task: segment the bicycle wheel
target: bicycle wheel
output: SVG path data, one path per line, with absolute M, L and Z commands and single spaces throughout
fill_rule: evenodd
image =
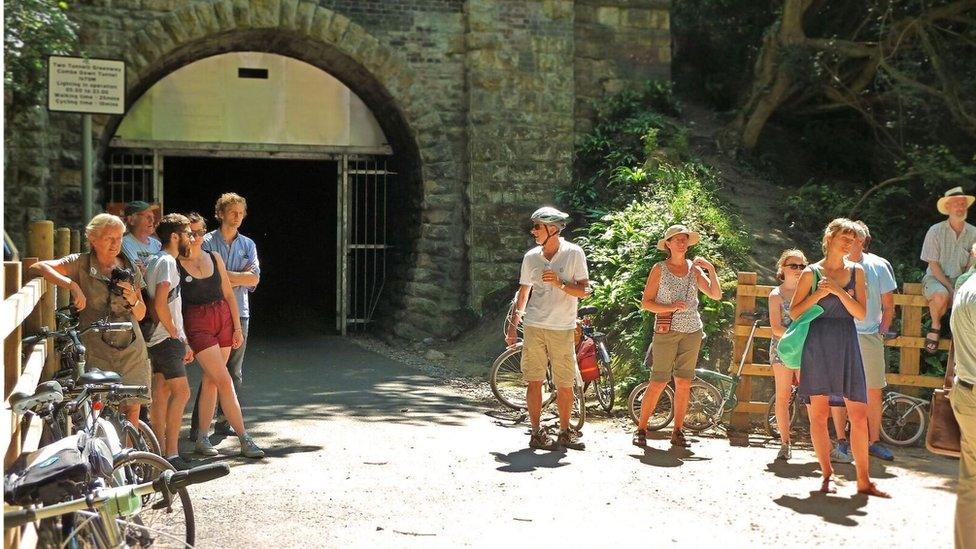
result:
M 910 446 L 915 444 L 923 435 L 926 425 L 926 418 L 920 403 L 904 396 L 897 396 L 884 399 L 881 416 L 880 435 L 885 442 L 897 446 Z
M 138 431 L 146 446 L 149 452 L 162 456 L 162 451 L 159 444 L 158 439 L 150 425 L 142 420 L 139 420 L 138 425 Z
M 594 383 L 594 389 L 597 399 L 601 406 L 608 415 L 611 412 L 614 404 L 615 396 L 614 382 L 612 369 L 610 364 L 604 362 L 602 358 L 598 358 L 599 376 Z
M 775 411 L 776 400 L 775 395 L 770 399 L 764 419 L 764 425 L 766 433 L 773 438 L 779 438 L 780 433 Z M 791 431 L 793 431 L 797 421 L 798 408 L 795 396 L 795 391 L 791 395 L 788 405 Z
M 195 540 L 195 522 L 190 498 L 185 488 L 181 488 L 167 499 L 162 493 L 156 492 L 142 497 L 142 509 L 136 514 L 126 518 L 125 523 L 120 523 L 123 538 L 130 547 L 165 547 L 182 548 L 193 544 Z M 165 470 L 174 470 L 172 466 L 160 456 L 146 452 L 129 452 L 117 460 L 114 466 L 113 476 L 117 482 L 124 484 L 134 484 L 147 482 L 156 478 Z
M 585 394 L 582 386 L 574 386 L 573 390 L 574 394 L 573 407 L 570 418 L 570 425 L 578 431 L 581 431 L 586 417 Z
M 494 360 L 490 373 L 489 380 L 491 389 L 497 400 L 506 407 L 515 410 L 526 410 L 526 386 L 521 371 L 521 345 L 506 350 Z M 550 390 L 548 383 L 543 383 L 543 392 L 542 399 L 544 408 L 555 399 L 555 393 Z
M 659 430 L 668 425 L 673 419 L 673 390 L 669 384 L 662 393 L 655 408 L 650 417 L 647 427 L 648 430 Z M 628 398 L 628 405 L 631 417 L 636 425 L 639 421 L 639 417 L 644 396 L 649 383 L 645 382 L 635 387 Z
M 719 391 L 712 384 L 699 380 L 694 380 L 689 391 L 689 401 L 684 423 L 684 426 L 693 432 L 699 433 L 713 426 L 721 415 L 722 397 Z

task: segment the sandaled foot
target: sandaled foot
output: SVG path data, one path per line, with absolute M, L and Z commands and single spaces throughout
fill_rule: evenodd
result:
M 930 354 L 934 353 L 938 350 L 940 335 L 939 329 L 931 329 L 925 337 L 925 341 L 924 348 L 926 352 Z
M 869 483 L 868 487 L 863 489 L 858 489 L 858 494 L 863 494 L 869 496 L 891 499 L 891 495 L 877 488 L 876 484 L 872 482 L 873 483 Z
M 638 429 L 634 434 L 632 440 L 633 445 L 640 447 L 647 447 L 647 442 L 646 438 L 647 434 L 645 429 Z
M 827 477 L 823 479 L 821 487 L 819 491 L 825 494 L 835 494 L 837 491 L 835 482 L 833 477 Z
M 686 448 L 688 448 L 692 445 L 687 440 L 684 435 L 683 431 L 679 429 L 675 429 L 672 433 L 670 441 L 672 446 Z

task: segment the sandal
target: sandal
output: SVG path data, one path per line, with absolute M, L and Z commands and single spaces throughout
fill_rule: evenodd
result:
M 867 489 L 859 489 L 856 493 L 861 494 L 888 499 L 892 496 L 886 492 L 882 491 L 877 488 L 876 484 L 872 482 L 869 484 Z
M 823 479 L 821 487 L 819 491 L 825 494 L 837 494 L 836 484 L 832 476 Z
M 632 439 L 633 445 L 640 447 L 647 447 L 646 434 L 647 434 L 645 429 L 638 429 L 635 433 Z
M 691 445 L 687 440 L 684 435 L 682 430 L 676 429 L 672 432 L 670 441 L 672 446 L 682 447 L 685 448 L 689 448 Z
M 940 333 L 939 330 L 930 330 L 925 337 L 925 341 L 924 348 L 927 353 L 931 354 L 935 353 L 938 349 L 940 337 Z

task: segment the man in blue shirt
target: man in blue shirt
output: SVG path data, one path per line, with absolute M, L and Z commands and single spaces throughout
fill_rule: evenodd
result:
M 217 253 L 223 259 L 237 301 L 244 338 L 244 342 L 238 349 L 232 349 L 227 365 L 240 401 L 241 397 L 240 391 L 243 375 L 243 360 L 249 332 L 249 293 L 254 291 L 260 281 L 260 268 L 256 246 L 253 240 L 238 232 L 247 212 L 246 199 L 235 193 L 224 193 L 218 198 L 215 208 L 215 215 L 221 224 L 219 228 L 206 234 L 201 249 Z M 232 430 L 218 407 L 215 434 L 231 434 Z M 197 412 L 195 404 L 192 425 L 197 425 Z
M 892 451 L 880 443 L 882 392 L 886 384 L 886 370 L 884 336 L 889 330 L 894 317 L 894 302 L 893 293 L 897 288 L 892 267 L 886 259 L 866 251 L 871 237 L 867 225 L 861 221 L 856 221 L 859 230 L 846 260 L 862 265 L 865 274 L 867 297 L 866 315 L 863 321 L 855 320 L 867 387 L 868 405 L 868 418 L 870 442 L 869 451 L 871 455 L 889 461 L 893 459 Z M 833 407 L 835 430 L 843 437 L 846 412 L 842 407 Z M 849 456 L 849 447 L 845 438 L 840 438 L 837 450 Z

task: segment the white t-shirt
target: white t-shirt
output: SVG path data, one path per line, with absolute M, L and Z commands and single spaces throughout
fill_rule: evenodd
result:
M 131 234 L 127 232 L 123 238 L 122 245 L 122 249 L 139 268 L 144 276 L 148 265 L 156 255 L 160 253 L 162 248 L 161 243 L 156 237 L 150 236 L 147 244 L 142 243 Z
M 566 330 L 575 329 L 576 325 L 578 299 L 555 286 L 542 281 L 543 271 L 548 268 L 553 270 L 562 282 L 571 283 L 589 278 L 585 255 L 580 247 L 560 237 L 558 250 L 551 260 L 546 260 L 542 252 L 542 247 L 538 246 L 528 251 L 523 258 L 520 275 L 520 285 L 527 285 L 533 288 L 525 309 L 523 323 L 527 326 L 556 330 Z
M 183 323 L 180 277 L 175 258 L 167 253 L 161 253 L 151 260 L 147 269 L 147 276 L 146 281 L 148 294 L 154 299 L 158 283 L 169 282 L 170 286 L 168 298 L 168 308 L 178 332 L 178 338 L 184 341 L 186 340 Z M 171 337 L 164 325 L 160 322 L 147 342 L 147 346 L 153 346 Z M 151 302 L 146 306 L 152 306 Z

